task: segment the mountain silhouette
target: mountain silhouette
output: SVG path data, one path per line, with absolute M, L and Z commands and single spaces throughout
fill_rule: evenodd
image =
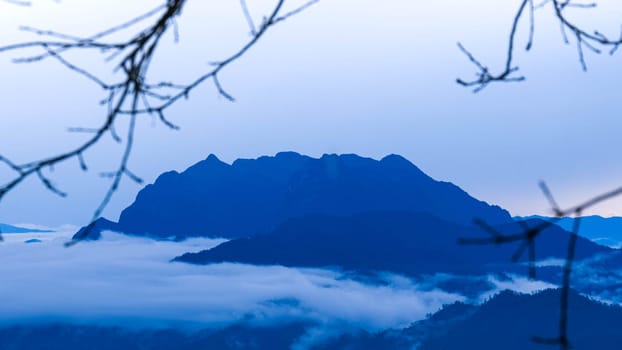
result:
M 622 217 L 603 217 L 596 215 L 586 216 L 581 217 L 580 229 L 579 234 L 599 244 L 614 247 L 618 247 L 622 246 Z M 574 223 L 574 218 L 570 217 L 565 217 L 560 219 L 534 215 L 535 216 L 522 217 L 518 217 L 515 219 L 532 219 L 534 218 L 552 222 L 566 230 L 571 231 Z
M 44 230 L 27 228 L 19 227 L 11 225 L 5 224 L 0 224 L 0 233 L 41 233 L 54 232 L 49 230 Z
M 281 152 L 272 157 L 262 157 L 255 159 L 239 159 L 228 165 L 212 155 L 180 173 L 173 171 L 160 175 L 155 182 L 141 190 L 132 204 L 122 212 L 117 226 L 107 221 L 96 224 L 86 238 L 97 239 L 103 226 L 134 235 L 146 235 L 158 238 L 205 236 L 230 238 L 245 237 L 269 232 L 288 219 L 314 214 L 345 215 L 374 211 L 400 211 L 425 212 L 461 225 L 469 225 L 475 216 L 493 224 L 511 222 L 511 217 L 507 211 L 474 198 L 453 184 L 434 180 L 402 156 L 392 155 L 376 160 L 351 154 L 337 155 L 325 155 L 318 159 L 291 152 Z
M 483 237 L 488 234 L 476 226 L 464 226 L 441 219 L 430 214 L 392 211 L 363 213 L 344 217 L 325 215 L 311 215 L 290 220 L 280 226 L 271 233 L 228 241 L 213 248 L 196 253 L 187 253 L 173 260 L 196 264 L 205 264 L 227 262 L 304 267 L 333 267 L 364 272 L 377 271 L 387 271 L 411 275 L 440 272 L 470 274 L 498 271 L 510 271 L 518 268 L 510 264 L 510 258 L 521 242 L 496 247 L 486 246 L 460 246 L 457 240 L 462 237 Z M 566 247 L 559 243 L 567 241 L 569 233 L 553 225 L 536 238 L 537 259 L 564 258 L 566 254 Z M 601 253 L 612 252 L 610 248 L 601 246 L 581 237 L 577 244 L 576 259 L 583 259 Z M 520 232 L 520 227 L 513 223 L 499 226 L 501 232 Z M 541 224 L 540 220 L 531 220 L 526 223 L 532 227 Z M 523 271 L 525 267 L 517 267 Z
M 438 323 L 438 330 L 418 348 L 423 350 L 442 349 L 505 349 L 509 350 L 530 349 L 546 349 L 551 347 L 532 342 L 532 337 L 555 338 L 559 331 L 558 325 L 560 289 L 549 289 L 533 295 L 519 294 L 507 291 L 501 293 L 479 307 L 464 319 L 451 323 Z M 568 328 L 569 340 L 573 349 L 581 350 L 598 349 L 619 349 L 622 341 L 622 334 L 619 330 L 619 326 L 622 322 L 622 308 L 617 305 L 607 305 L 587 298 L 572 291 L 569 300 L 569 320 Z M 464 317 L 458 312 L 452 312 L 458 317 Z
M 424 320 L 419 321 L 404 329 L 392 329 L 373 334 L 363 331 L 356 333 L 345 333 L 325 344 L 314 348 L 316 350 L 331 350 L 346 349 L 369 350 L 383 349 L 402 350 L 418 349 L 425 350 L 454 349 L 510 350 L 539 349 L 549 349 L 553 347 L 533 342 L 533 337 L 554 338 L 558 336 L 559 328 L 558 324 L 560 291 L 555 289 L 548 289 L 535 294 L 520 294 L 509 291 L 503 291 L 481 305 L 475 305 L 458 302 L 444 307 Z M 600 349 L 607 350 L 619 349 L 622 338 L 619 327 L 622 321 L 622 308 L 617 305 L 607 305 L 587 298 L 571 290 L 569 301 L 570 305 L 568 335 L 573 349 L 582 350 Z
M 104 218 L 100 218 L 86 226 L 81 228 L 73 237 L 74 240 L 84 239 L 95 240 L 101 238 L 101 233 L 104 231 L 116 231 L 123 232 L 123 230 L 118 223 L 113 222 Z

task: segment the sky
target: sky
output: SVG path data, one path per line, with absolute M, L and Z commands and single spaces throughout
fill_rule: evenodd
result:
M 619 56 L 586 54 L 589 72 L 581 72 L 575 45 L 565 45 L 550 8 L 537 10 L 535 43 L 531 52 L 517 51 L 517 60 L 526 82 L 494 85 L 477 94 L 457 85 L 454 79 L 474 77 L 475 69 L 455 46 L 458 40 L 496 70 L 503 65 L 509 29 L 519 1 L 323 0 L 308 10 L 274 27 L 258 44 L 221 74 L 220 81 L 237 100 L 232 103 L 218 95 L 213 86 L 207 83 L 169 111 L 168 117 L 182 128 L 174 132 L 148 118 L 139 120 L 135 147 L 130 160 L 130 169 L 151 184 L 161 172 L 184 169 L 213 153 L 226 162 L 291 150 L 315 157 L 327 153 L 355 153 L 377 159 L 392 153 L 401 154 L 435 179 L 453 182 L 477 198 L 502 206 L 515 215 L 551 214 L 536 184 L 545 179 L 563 207 L 572 205 L 622 184 L 621 138 L 622 120 L 619 115 Z M 105 112 L 97 103 L 104 97 L 98 87 L 51 61 L 18 66 L 10 61 L 21 53 L 0 53 L 0 98 L 2 102 L 0 153 L 20 163 L 42 158 L 77 145 L 86 136 L 66 132 L 67 127 L 100 125 Z M 97 174 L 112 170 L 121 157 L 122 147 L 108 138 L 84 155 L 90 170 L 82 173 L 76 160 L 57 166 L 49 177 L 70 196 L 58 199 L 33 178 L 14 190 L 0 202 L 0 222 L 48 225 L 87 223 L 110 183 Z M 208 69 L 208 63 L 228 56 L 248 40 L 248 29 L 238 1 L 190 1 L 179 20 L 179 43 L 170 34 L 153 64 L 154 77 L 184 82 Z M 0 2 L 0 46 L 36 38 L 17 29 L 22 25 L 86 36 L 138 15 L 161 3 L 155 0 L 125 1 L 34 0 L 29 8 Z M 602 0 L 597 10 L 569 10 L 573 18 L 589 27 L 617 35 L 622 18 L 622 5 L 614 0 Z M 131 203 L 142 186 L 125 180 L 103 215 L 113 220 Z M 111 68 L 92 55 L 73 54 L 67 57 L 107 77 Z M 600 205 L 585 214 L 622 215 L 620 198 Z M 257 22 L 268 11 L 273 1 L 248 2 Z M 524 47 L 528 22 L 524 21 L 519 29 L 518 47 Z M 0 167 L 0 183 L 14 175 Z

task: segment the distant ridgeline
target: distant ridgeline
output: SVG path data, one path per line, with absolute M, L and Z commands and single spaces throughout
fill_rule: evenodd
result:
M 4 224 L 0 224 L 0 233 L 36 233 L 51 232 L 53 231 L 27 228 L 20 227 Z
M 617 248 L 622 246 L 622 217 L 604 217 L 593 215 L 595 216 L 585 216 L 581 218 L 580 231 L 580 235 L 589 239 L 599 244 Z M 568 231 L 572 230 L 574 219 L 569 217 L 565 217 L 560 219 L 534 215 L 535 216 L 521 217 L 515 217 L 516 220 L 537 219 L 553 222 L 558 226 Z
M 507 265 L 517 245 L 462 247 L 457 244 L 458 237 L 482 237 L 488 234 L 472 224 L 474 218 L 481 219 L 505 232 L 511 233 L 521 230 L 506 210 L 474 198 L 453 184 L 434 180 L 401 156 L 391 154 L 379 161 L 354 155 L 325 155 L 318 159 L 291 152 L 255 159 L 238 159 L 229 166 L 212 155 L 181 173 L 167 172 L 140 191 L 134 203 L 123 211 L 117 224 L 102 218 L 76 234 L 75 238 L 98 239 L 103 229 L 159 239 L 181 239 L 198 236 L 223 237 L 233 239 L 210 250 L 182 255 L 175 260 L 199 264 L 230 261 L 257 264 L 276 264 L 288 266 L 335 266 L 356 270 L 385 270 L 408 274 L 446 272 L 474 272 L 501 264 L 507 272 Z M 567 238 L 568 232 L 553 225 L 537 241 L 538 259 L 566 257 L 565 247 L 559 243 Z M 580 238 L 577 247 L 577 259 L 612 250 Z M 539 220 L 528 220 L 528 224 L 535 225 Z
M 514 266 L 509 263 L 520 242 L 501 246 L 458 246 L 458 238 L 487 235 L 478 228 L 461 225 L 443 220 L 426 213 L 394 212 L 371 212 L 344 217 L 325 215 L 311 215 L 289 220 L 268 234 L 231 240 L 213 248 L 196 253 L 187 253 L 174 260 L 198 264 L 237 262 L 251 264 L 307 267 L 332 266 L 361 271 L 389 271 L 407 275 L 430 274 L 441 272 L 467 274 L 493 272 L 524 271 L 524 267 Z M 566 248 L 559 242 L 566 242 L 568 233 L 555 226 L 543 231 L 537 242 L 538 259 L 564 258 Z M 581 238 L 577 247 L 577 259 L 582 259 L 611 250 Z M 517 232 L 514 222 L 497 226 L 504 232 Z M 535 221 L 528 221 L 529 225 L 537 225 Z

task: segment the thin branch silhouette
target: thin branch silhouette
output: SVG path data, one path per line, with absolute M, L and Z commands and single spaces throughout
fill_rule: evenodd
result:
M 169 107 L 186 98 L 199 86 L 210 80 L 221 97 L 234 102 L 234 96 L 224 88 L 219 75 L 222 71 L 249 51 L 274 26 L 304 11 L 319 1 L 311 0 L 287 12 L 283 11 L 285 0 L 278 0 L 270 13 L 259 23 L 254 22 L 245 0 L 240 0 L 242 11 L 250 31 L 250 38 L 234 53 L 222 60 L 211 64 L 210 68 L 188 83 L 179 83 L 171 81 L 151 81 L 149 68 L 164 35 L 172 31 L 174 38 L 178 38 L 177 19 L 188 0 L 164 0 L 163 4 L 128 21 L 90 36 L 84 37 L 30 27 L 21 27 L 25 31 L 42 39 L 0 47 L 0 53 L 15 52 L 35 48 L 41 49 L 40 53 L 15 59 L 14 63 L 33 63 L 51 59 L 104 90 L 104 99 L 100 102 L 108 108 L 101 126 L 95 128 L 73 127 L 68 131 L 92 134 L 90 138 L 79 146 L 59 154 L 24 163 L 17 163 L 0 154 L 0 163 L 15 175 L 10 181 L 0 187 L 0 200 L 30 177 L 36 177 L 44 188 L 59 196 L 67 196 L 45 173 L 62 162 L 75 159 L 82 170 L 88 171 L 85 153 L 95 146 L 107 134 L 118 142 L 124 142 L 124 146 L 119 163 L 115 170 L 101 175 L 112 180 L 83 235 L 67 243 L 71 246 L 86 237 L 125 177 L 137 183 L 143 182 L 129 167 L 137 118 L 148 114 L 173 131 L 179 128 L 165 114 Z M 571 0 L 545 0 L 537 5 L 531 0 L 521 0 L 512 22 L 505 61 L 500 72 L 494 73 L 460 42 L 458 47 L 476 68 L 476 79 L 456 79 L 457 83 L 478 92 L 495 82 L 519 82 L 524 80 L 515 61 L 519 24 L 526 15 L 529 19 L 528 39 L 524 50 L 530 51 L 534 45 L 536 11 L 549 5 L 553 7 L 555 17 L 559 22 L 564 42 L 569 43 L 574 40 L 581 69 L 587 70 L 585 49 L 600 54 L 606 50 L 613 55 L 622 43 L 622 36 L 612 39 L 598 31 L 589 31 L 569 20 L 566 14 L 568 9 L 592 9 L 596 4 L 577 3 Z M 489 237 L 460 239 L 461 244 L 488 244 L 495 245 L 521 242 L 511 259 L 516 262 L 527 252 L 529 263 L 529 277 L 536 278 L 536 238 L 547 228 L 563 217 L 575 216 L 575 223 L 569 238 L 563 273 L 558 338 L 533 337 L 533 340 L 544 344 L 557 345 L 563 350 L 571 349 L 568 332 L 568 298 L 571 286 L 570 281 L 582 213 L 587 209 L 622 193 L 622 187 L 595 197 L 568 209 L 561 209 L 546 185 L 542 182 L 541 187 L 556 216 L 551 222 L 543 222 L 533 227 L 521 222 L 521 233 L 503 234 L 481 220 L 475 222 L 488 233 Z M 122 80 L 110 82 L 67 58 L 67 53 L 81 50 L 101 52 L 106 63 L 116 61 L 114 71 L 122 73 Z M 111 41 L 112 34 L 137 28 L 128 41 Z M 114 125 L 126 116 L 128 125 L 124 141 L 117 133 Z M 22 7 L 29 5 L 30 1 L 2 0 Z
M 475 219 L 473 223 L 482 228 L 491 237 L 473 238 L 459 238 L 459 244 L 486 245 L 499 245 L 522 242 L 512 257 L 512 261 L 517 262 L 524 253 L 525 249 L 528 249 L 528 258 L 529 278 L 536 279 L 536 244 L 535 239 L 542 234 L 544 230 L 563 218 L 570 216 L 574 217 L 573 227 L 567 245 L 567 251 L 563 269 L 560 302 L 559 332 L 556 338 L 532 337 L 534 342 L 546 345 L 559 346 L 560 350 L 568 350 L 572 348 L 569 338 L 568 325 L 569 296 L 571 287 L 571 276 L 573 264 L 575 260 L 576 245 L 579 234 L 581 218 L 584 211 L 595 205 L 622 194 L 622 187 L 600 194 L 577 205 L 566 209 L 561 209 L 545 182 L 540 182 L 540 188 L 556 216 L 548 221 L 543 221 L 532 227 L 528 225 L 523 221 L 516 221 L 523 232 L 506 234 L 499 231 L 480 219 Z
M 188 83 L 176 83 L 172 81 L 151 81 L 150 65 L 165 34 L 172 31 L 176 41 L 178 37 L 176 18 L 180 16 L 188 0 L 165 0 L 163 4 L 125 22 L 90 36 L 84 37 L 30 27 L 20 27 L 22 31 L 41 37 L 42 39 L 0 47 L 0 53 L 19 52 L 28 49 L 41 49 L 41 53 L 14 59 L 14 63 L 33 63 L 49 59 L 55 60 L 69 70 L 88 80 L 103 90 L 106 97 L 100 103 L 108 108 L 102 125 L 95 128 L 73 127 L 67 130 L 71 132 L 91 133 L 91 137 L 77 147 L 56 155 L 20 164 L 0 154 L 0 163 L 14 173 L 14 177 L 0 188 L 0 201 L 12 190 L 34 175 L 46 189 L 60 196 L 67 195 L 44 173 L 56 165 L 75 158 L 83 171 L 89 170 L 83 155 L 100 142 L 104 135 L 109 135 L 116 141 L 125 145 L 116 170 L 103 174 L 113 179 L 102 200 L 92 216 L 90 222 L 97 220 L 118 188 L 123 178 L 142 184 L 141 179 L 130 170 L 129 161 L 133 146 L 135 125 L 139 116 L 150 115 L 172 130 L 178 130 L 178 126 L 168 119 L 165 111 L 180 100 L 188 98 L 191 92 L 207 81 L 211 81 L 219 94 L 229 101 L 234 101 L 233 96 L 225 90 L 219 78 L 219 74 L 253 47 L 274 25 L 300 13 L 319 0 L 311 0 L 288 12 L 283 11 L 286 0 L 278 0 L 268 15 L 251 30 L 250 39 L 231 55 L 218 62 L 212 63 L 209 69 Z M 105 62 L 115 62 L 112 72 L 121 72 L 122 79 L 110 82 L 67 58 L 66 54 L 75 51 L 100 51 Z M 120 120 L 128 118 L 128 130 L 124 141 L 117 133 L 115 127 Z M 135 30 L 135 34 L 125 41 L 110 40 L 112 35 L 125 30 Z M 252 20 L 245 2 L 242 1 L 243 12 L 251 24 Z M 6 1 L 20 5 L 29 5 L 26 1 Z
M 493 83 L 524 82 L 525 77 L 518 74 L 519 68 L 515 61 L 519 24 L 526 15 L 529 19 L 528 36 L 524 51 L 529 51 L 533 48 L 535 33 L 535 11 L 551 5 L 555 18 L 559 24 L 564 43 L 569 44 L 574 40 L 580 67 L 584 72 L 588 69 L 585 52 L 586 49 L 596 54 L 607 52 L 611 55 L 615 54 L 622 43 L 622 32 L 617 38 L 612 38 L 597 30 L 591 31 L 571 21 L 567 15 L 567 9 L 578 9 L 582 10 L 593 9 L 598 5 L 594 2 L 586 3 L 573 0 L 544 0 L 537 4 L 532 0 L 520 0 L 518 9 L 514 16 L 510 30 L 504 64 L 501 70 L 495 73 L 462 44 L 457 44 L 459 49 L 476 68 L 476 79 L 455 79 L 458 84 L 471 89 L 474 93 L 478 93 Z M 548 345 L 558 345 L 561 350 L 566 350 L 572 348 L 568 335 L 568 298 L 570 290 L 570 278 L 575 257 L 575 251 L 582 214 L 585 210 L 597 204 L 622 194 L 622 187 L 613 190 L 594 197 L 573 207 L 562 210 L 545 183 L 541 181 L 540 186 L 556 217 L 547 222 L 543 222 L 533 227 L 529 227 L 523 222 L 518 222 L 523 232 L 515 234 L 503 234 L 479 219 L 474 222 L 488 233 L 490 237 L 459 239 L 460 244 L 504 244 L 522 242 L 512 257 L 512 261 L 517 261 L 528 249 L 529 278 L 536 278 L 536 247 L 535 240 L 546 228 L 562 218 L 568 216 L 574 216 L 574 225 L 568 242 L 566 259 L 564 263 L 560 304 L 559 335 L 555 338 L 532 337 L 535 342 Z
M 545 0 L 536 5 L 533 0 L 520 0 L 520 5 L 513 19 L 509 35 L 505 61 L 502 69 L 497 73 L 493 73 L 489 67 L 477 59 L 475 55 L 459 42 L 458 48 L 476 68 L 476 79 L 456 79 L 457 83 L 465 87 L 470 88 L 476 93 L 481 91 L 492 83 L 505 82 L 519 82 L 525 80 L 525 76 L 517 75 L 519 68 L 515 61 L 518 31 L 520 22 L 525 16 L 529 17 L 528 37 L 525 51 L 530 51 L 534 45 L 535 27 L 535 11 L 550 5 L 552 7 L 555 19 L 559 22 L 564 43 L 569 44 L 574 40 L 577 50 L 577 56 L 582 70 L 586 72 L 588 68 L 585 56 L 585 50 L 600 54 L 606 51 L 612 56 L 622 44 L 622 33 L 616 38 L 612 38 L 597 30 L 591 31 L 570 20 L 567 14 L 567 9 L 592 9 L 598 6 L 594 3 L 583 3 L 572 0 Z

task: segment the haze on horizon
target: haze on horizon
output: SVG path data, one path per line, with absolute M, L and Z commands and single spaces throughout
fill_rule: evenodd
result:
M 182 170 L 213 153 L 227 162 L 290 150 L 317 157 L 325 153 L 355 153 L 377 159 L 392 153 L 401 154 L 437 180 L 451 181 L 475 197 L 508 209 L 513 215 L 550 214 L 536 182 L 546 180 L 563 205 L 570 205 L 622 184 L 622 164 L 619 160 L 621 120 L 618 115 L 618 73 L 620 69 L 616 57 L 587 53 L 588 73 L 581 72 L 574 45 L 565 45 L 548 9 L 537 12 L 535 45 L 531 53 L 520 52 L 517 59 L 527 82 L 495 85 L 476 95 L 454 83 L 457 77 L 470 78 L 475 70 L 455 46 L 458 40 L 492 66 L 499 67 L 503 61 L 509 27 L 518 3 L 487 0 L 468 2 L 456 0 L 416 2 L 405 0 L 322 1 L 306 12 L 274 28 L 248 55 L 224 72 L 220 80 L 237 100 L 234 104 L 220 97 L 208 84 L 174 108 L 168 116 L 182 128 L 176 133 L 148 120 L 141 120 L 130 168 L 150 184 L 162 171 Z M 99 125 L 104 111 L 96 104 L 102 97 L 99 89 L 51 61 L 32 65 L 12 65 L 13 53 L 0 55 L 0 76 L 6 83 L 0 85 L 3 108 L 3 136 L 0 140 L 0 153 L 24 162 L 70 147 L 84 136 L 66 133 L 66 127 Z M 91 169 L 86 175 L 71 161 L 57 168 L 51 177 L 70 197 L 59 199 L 32 180 L 15 190 L 0 203 L 0 223 L 85 224 L 101 199 L 108 183 L 96 175 L 112 168 L 120 156 L 120 147 L 108 140 L 96 150 L 84 155 Z M 181 42 L 161 48 L 162 58 L 154 63 L 157 74 L 186 81 L 209 62 L 228 55 L 247 38 L 248 31 L 237 1 L 215 4 L 191 1 L 179 23 Z M 0 46 L 28 39 L 17 27 L 23 25 L 86 35 L 123 21 L 154 6 L 158 1 L 91 1 L 65 0 L 60 2 L 36 1 L 28 9 L 0 2 Z M 622 4 L 601 0 L 601 7 L 576 18 L 592 21 L 617 36 L 622 18 Z M 142 187 L 125 180 L 104 215 L 114 220 Z M 620 199 L 599 206 L 587 214 L 620 215 Z M 263 8 L 252 8 L 259 19 Z M 525 34 L 527 22 L 520 28 Z

